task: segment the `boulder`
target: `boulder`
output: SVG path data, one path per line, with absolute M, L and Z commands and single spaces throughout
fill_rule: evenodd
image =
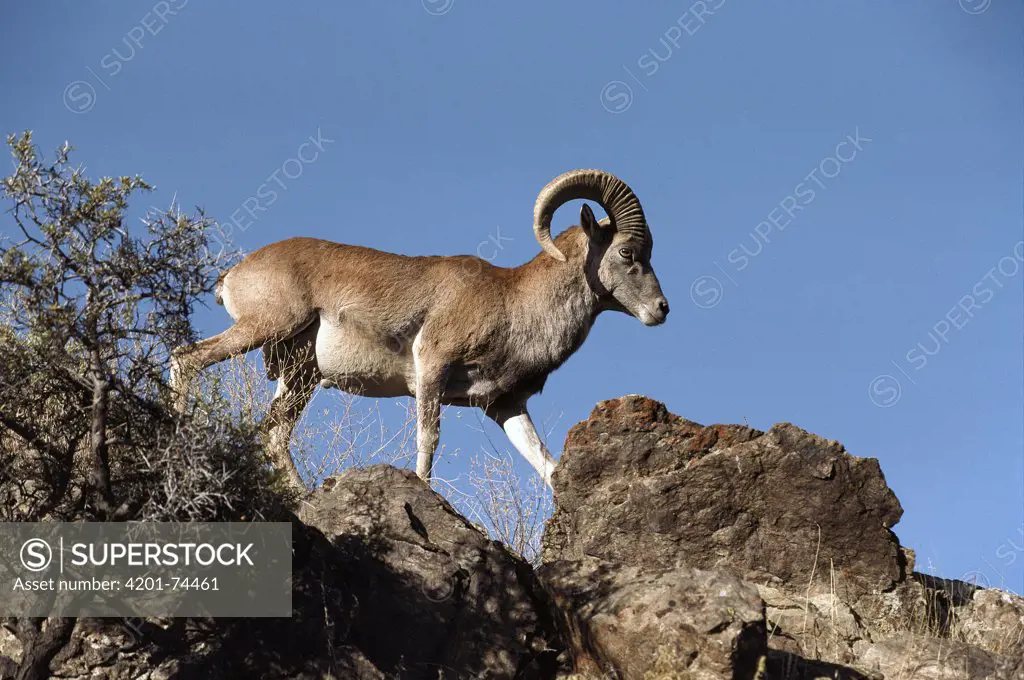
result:
M 328 480 L 312 495 L 299 517 L 322 534 L 333 545 L 338 562 L 332 566 L 349 595 L 345 613 L 346 640 L 389 677 L 401 671 L 401 677 L 437 678 L 441 668 L 453 677 L 538 678 L 553 671 L 559 645 L 545 596 L 530 565 L 475 527 L 411 471 L 379 465 L 360 470 L 351 470 Z
M 903 512 L 875 459 L 854 457 L 842 445 L 783 422 L 764 432 L 742 425 L 704 426 L 669 413 L 662 404 L 638 395 L 598 403 L 589 419 L 571 428 L 553 480 L 557 507 L 544 532 L 542 577 L 567 624 L 566 638 L 577 669 L 613 669 L 629 678 L 651 673 L 652 649 L 679 650 L 681 672 L 729 678 L 725 658 L 700 650 L 699 638 L 717 648 L 765 649 L 763 668 L 766 676 L 795 680 L 827 677 L 855 679 L 975 677 L 1018 678 L 1024 656 L 1024 600 L 1011 594 L 915 573 L 913 551 L 901 546 L 892 529 Z M 709 579 L 728 579 L 732 570 L 755 589 L 765 608 L 766 642 L 754 645 L 755 627 L 722 621 L 716 633 L 689 634 L 701 628 L 665 601 L 686 602 L 683 608 L 706 617 L 714 608 L 713 592 L 700 586 Z M 746 645 L 737 645 L 730 624 L 745 631 Z M 732 590 L 752 607 L 753 591 Z M 690 601 L 674 594 L 674 590 L 689 590 Z M 731 671 L 750 668 L 746 660 Z M 588 575 L 601 585 L 586 586 Z
M 673 568 L 619 565 L 591 558 L 577 561 L 559 561 L 543 565 L 538 572 L 553 598 L 567 639 L 571 640 L 574 667 L 581 673 L 630 680 L 661 676 L 659 671 L 671 671 L 692 680 L 748 679 L 755 677 L 760 659 L 766 654 L 764 610 L 756 589 L 725 570 L 706 571 L 680 565 Z
M 840 445 L 783 422 L 764 432 L 740 425 L 704 426 L 669 413 L 664 405 L 644 397 L 631 396 L 598 403 L 588 420 L 571 428 L 553 480 L 557 506 L 544 534 L 544 561 L 575 560 L 587 555 L 618 563 L 669 566 L 682 562 L 699 569 L 730 565 L 748 581 L 815 593 L 830 591 L 849 603 L 864 594 L 889 590 L 906 575 L 899 543 L 890 529 L 899 519 L 903 510 L 881 473 L 877 460 L 852 456 Z

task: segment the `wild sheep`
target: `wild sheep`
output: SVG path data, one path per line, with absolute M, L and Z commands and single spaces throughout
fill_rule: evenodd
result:
M 310 238 L 292 238 L 259 248 L 225 273 L 217 285 L 217 299 L 236 322 L 227 331 L 174 352 L 171 380 L 182 408 L 190 380 L 205 367 L 262 346 L 269 378 L 279 382 L 270 408 L 268 449 L 276 466 L 296 485 L 303 485 L 288 450 L 292 430 L 318 384 L 369 397 L 415 396 L 417 420 L 417 475 L 429 481 L 438 440 L 441 405 L 476 406 L 503 428 L 512 443 L 549 485 L 555 462 L 536 431 L 526 407 L 528 398 L 542 389 L 548 376 L 581 346 L 600 311 L 624 311 L 651 327 L 664 322 L 670 308 L 650 263 L 653 242 L 640 202 L 626 184 L 607 172 L 580 169 L 558 176 L 539 193 L 534 210 L 534 233 L 544 252 L 518 267 L 502 268 L 472 256 L 405 256 Z M 551 239 L 550 224 L 556 208 L 575 198 L 599 203 L 609 216 L 598 222 L 588 204 L 581 208 L 580 224 Z

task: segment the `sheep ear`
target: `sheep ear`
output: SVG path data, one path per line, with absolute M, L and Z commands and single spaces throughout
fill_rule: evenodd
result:
M 580 220 L 580 224 L 590 240 L 601 240 L 605 235 L 606 230 L 605 225 L 601 225 L 598 221 L 589 205 L 585 204 L 581 207 Z

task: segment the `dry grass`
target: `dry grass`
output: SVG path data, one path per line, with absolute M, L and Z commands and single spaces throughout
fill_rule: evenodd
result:
M 513 454 L 507 451 L 499 453 L 485 451 L 473 457 L 470 462 L 470 470 L 465 481 L 467 492 L 447 484 L 444 491 L 447 498 L 469 519 L 531 564 L 538 565 L 541 559 L 541 540 L 545 521 L 553 510 L 552 496 L 538 476 L 532 474 L 525 480 L 519 478 L 513 467 Z

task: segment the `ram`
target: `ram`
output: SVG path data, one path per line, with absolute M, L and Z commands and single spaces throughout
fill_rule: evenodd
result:
M 534 210 L 534 233 L 544 252 L 519 267 L 503 268 L 471 256 L 405 256 L 309 238 L 288 239 L 260 248 L 221 276 L 216 295 L 236 323 L 223 333 L 175 351 L 170 375 L 180 408 L 184 408 L 189 382 L 205 367 L 262 346 L 269 379 L 278 381 L 268 420 L 268 450 L 273 462 L 297 486 L 303 483 L 288 451 L 292 430 L 318 384 L 369 397 L 415 396 L 417 423 L 417 475 L 429 481 L 439 437 L 441 405 L 476 406 L 503 428 L 513 445 L 549 484 L 555 462 L 536 431 L 526 407 L 528 398 L 542 389 L 548 376 L 581 346 L 600 311 L 611 310 L 628 313 L 650 327 L 664 322 L 670 308 L 650 263 L 653 242 L 641 204 L 631 189 L 615 176 L 598 170 L 576 170 L 556 177 L 539 193 Z M 575 198 L 599 203 L 608 215 L 598 222 L 587 203 L 581 209 L 580 224 L 551 239 L 551 221 L 556 208 Z M 608 366 L 629 365 L 629 355 L 612 354 L 605 359 Z

